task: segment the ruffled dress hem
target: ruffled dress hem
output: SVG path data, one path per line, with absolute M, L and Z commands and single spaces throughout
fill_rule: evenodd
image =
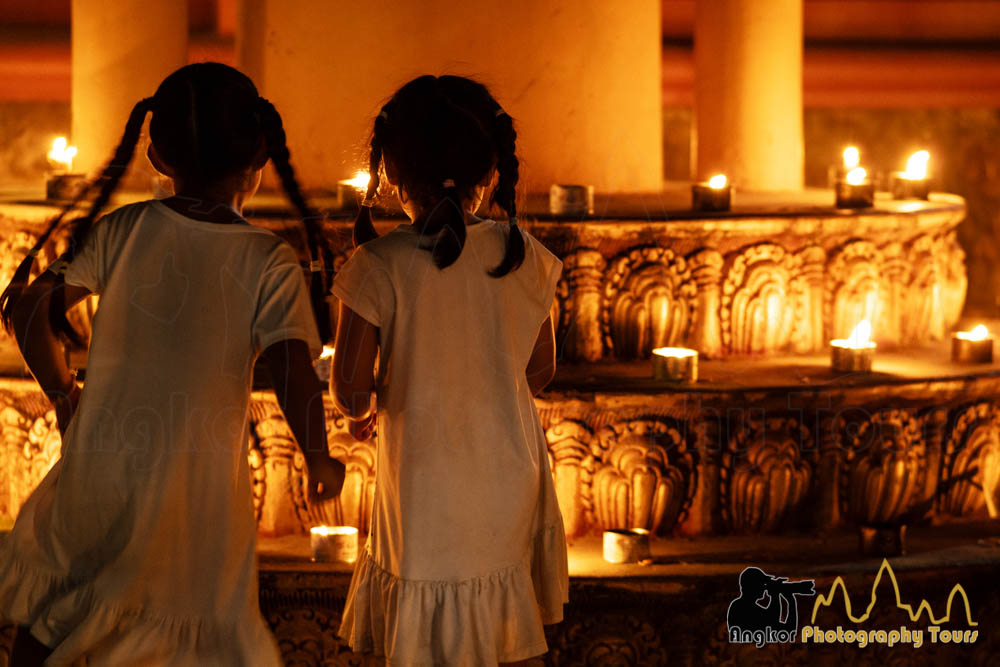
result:
M 33 637 L 54 651 L 45 663 L 47 667 L 74 665 L 86 655 L 89 665 L 119 665 L 123 659 L 143 662 L 150 665 L 180 665 L 192 660 L 208 665 L 281 665 L 280 657 L 270 632 L 259 613 L 253 628 L 240 624 L 221 623 L 201 617 L 158 614 L 149 610 L 122 607 L 101 599 L 88 582 L 73 582 L 69 577 L 24 563 L 13 552 L 9 545 L 0 540 L 0 605 L 6 621 L 29 627 Z M 91 654 L 96 648 L 102 654 L 98 657 Z
M 453 662 L 460 656 L 462 665 L 490 665 L 499 662 L 515 662 L 544 654 L 548 649 L 542 626 L 562 621 L 564 604 L 568 601 L 568 581 L 565 537 L 561 523 L 547 527 L 535 535 L 530 552 L 522 562 L 473 578 L 458 580 L 412 580 L 396 576 L 376 563 L 367 547 L 361 551 L 348 594 L 339 634 L 355 652 L 370 653 L 386 659 L 386 665 L 429 666 Z

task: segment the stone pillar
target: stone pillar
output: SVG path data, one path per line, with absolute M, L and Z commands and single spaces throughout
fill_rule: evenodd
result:
M 72 0 L 72 72 L 71 85 L 72 131 L 71 140 L 80 150 L 74 162 L 74 170 L 90 173 L 104 166 L 110 158 L 122 135 L 129 112 L 137 101 L 153 94 L 161 81 L 170 73 L 187 63 L 188 3 L 168 0 Z
M 726 173 L 735 187 L 752 190 L 800 190 L 804 183 L 804 165 L 802 101 L 803 0 L 713 0 L 696 3 L 695 38 L 695 126 L 692 155 L 696 155 L 696 178 L 703 180 L 718 172 Z
M 330 3 L 320 0 L 244 0 L 237 41 L 241 64 L 284 116 L 293 163 L 306 187 L 329 187 L 366 165 L 365 153 L 372 122 L 384 101 L 402 84 L 420 74 L 463 74 L 485 82 L 517 122 L 522 190 L 546 193 L 552 183 L 592 184 L 600 192 L 654 191 L 662 188 L 661 36 L 659 0 L 623 0 L 610 4 L 602 0 L 515 0 L 505 3 L 475 0 L 463 4 L 440 0 L 403 3 Z
M 598 361 L 603 357 L 604 348 L 601 327 L 602 286 L 604 282 L 606 263 L 602 255 L 596 250 L 582 249 L 566 257 L 564 261 L 564 276 L 569 284 L 571 298 L 566 300 L 565 306 L 569 311 L 569 325 L 563 345 L 563 357 L 573 361 Z

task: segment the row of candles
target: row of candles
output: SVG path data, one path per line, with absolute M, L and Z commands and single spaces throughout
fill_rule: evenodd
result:
M 843 166 L 831 169 L 837 208 L 864 208 L 874 204 L 874 182 L 869 178 L 868 171 L 860 165 L 860 153 L 856 147 L 850 146 L 843 151 Z M 46 179 L 46 198 L 55 201 L 67 201 L 72 199 L 86 183 L 85 174 L 72 172 L 72 162 L 77 153 L 77 148 L 68 144 L 66 137 L 58 137 L 53 142 L 48 158 L 50 167 Z M 913 154 L 908 161 L 906 170 L 892 175 L 890 188 L 895 199 L 927 199 L 929 194 L 929 180 L 927 176 L 928 152 L 922 149 Z M 732 188 L 725 174 L 716 174 L 706 182 L 692 184 L 692 210 L 706 212 L 718 212 L 731 210 Z M 550 211 L 554 214 L 586 215 L 594 212 L 594 186 L 574 185 L 553 185 L 550 190 Z M 357 208 L 368 186 L 369 173 L 358 170 L 353 178 L 339 181 L 336 194 L 339 208 Z
M 874 205 L 875 184 L 864 167 L 860 166 L 860 152 L 855 146 L 848 146 L 842 153 L 843 166 L 831 169 L 836 208 L 867 208 Z M 890 181 L 890 190 L 894 199 L 928 199 L 930 182 L 926 173 L 930 156 L 928 151 L 920 150 L 911 155 L 904 171 L 892 173 Z M 731 187 L 725 174 L 717 174 L 705 182 L 692 184 L 692 210 L 710 212 L 729 211 L 731 206 Z
M 835 339 L 830 341 L 831 366 L 833 370 L 841 372 L 870 372 L 877 344 L 871 339 L 872 330 L 869 320 L 863 319 L 846 339 Z M 698 378 L 698 351 L 681 347 L 661 347 L 653 350 L 652 376 L 657 380 L 680 383 L 695 383 Z M 970 330 L 954 332 L 952 336 L 951 357 L 954 362 L 965 363 L 992 363 L 996 336 L 990 332 L 985 325 L 980 324 Z

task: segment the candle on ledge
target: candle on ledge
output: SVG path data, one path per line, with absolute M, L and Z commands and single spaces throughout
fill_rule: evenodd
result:
M 611 529 L 603 532 L 603 557 L 605 561 L 612 563 L 636 563 L 650 558 L 650 531 L 639 528 L 632 529 Z
M 995 336 L 989 332 L 985 325 L 979 324 L 970 331 L 961 331 L 953 333 L 952 340 L 952 360 L 956 362 L 985 363 L 992 363 L 994 346 Z
M 594 187 L 590 185 L 565 185 L 555 184 L 550 187 L 549 200 L 550 213 L 554 215 L 574 215 L 579 216 L 590 215 L 594 214 Z
M 697 382 L 698 374 L 698 352 L 692 349 L 675 347 L 661 347 L 653 350 L 653 376 L 655 380 L 692 383 Z
M 862 167 L 855 167 L 846 173 L 843 179 L 836 182 L 836 208 L 849 208 L 854 209 L 871 207 L 874 203 L 874 183 L 867 178 L 867 171 Z
M 358 209 L 362 200 L 366 194 L 370 179 L 369 172 L 360 170 L 350 179 L 346 179 L 338 181 L 337 188 L 337 203 L 339 208 L 343 210 L 354 210 Z
M 891 191 L 894 199 L 917 199 L 928 200 L 930 183 L 927 174 L 927 167 L 929 159 L 929 152 L 925 150 L 915 152 L 909 159 L 906 170 L 892 174 L 891 181 Z
M 836 187 L 837 182 L 843 180 L 849 171 L 859 166 L 860 156 L 858 148 L 854 146 L 847 146 L 842 153 L 842 163 L 830 166 L 828 170 L 828 187 L 832 188 Z
M 310 541 L 313 561 L 320 562 L 354 563 L 357 559 L 358 539 L 358 529 L 351 526 L 327 526 L 321 525 L 310 528 Z
M 692 210 L 697 211 L 729 211 L 731 206 L 731 187 L 724 174 L 715 174 L 708 182 L 692 184 Z
M 867 372 L 871 370 L 876 343 L 870 340 L 871 334 L 871 326 L 867 319 L 863 319 L 854 329 L 848 339 L 835 339 L 830 342 L 832 368 L 836 371 L 845 372 Z
M 77 153 L 77 147 L 68 145 L 66 137 L 57 137 L 53 142 L 52 147 L 47 156 L 49 161 L 50 167 L 46 175 L 46 200 L 64 202 L 72 200 L 86 184 L 85 174 L 79 173 L 72 173 L 72 161 Z

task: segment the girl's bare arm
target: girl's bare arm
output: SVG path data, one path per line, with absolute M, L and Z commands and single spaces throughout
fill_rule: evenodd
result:
M 378 328 L 369 322 L 345 305 L 341 303 L 332 369 L 330 377 L 330 391 L 339 410 L 349 419 L 354 421 L 368 420 L 371 416 L 374 408 L 372 399 L 375 382 L 374 371 L 378 349 Z
M 556 363 L 556 351 L 553 326 L 550 318 L 547 318 L 541 327 L 526 369 L 526 376 L 532 395 L 536 395 L 554 378 Z
M 89 295 L 90 291 L 86 288 L 65 283 L 60 276 L 50 272 L 45 272 L 30 284 L 16 304 L 12 316 L 12 321 L 15 337 L 26 364 L 56 409 L 60 431 L 64 433 L 74 409 L 78 390 L 67 365 L 62 345 L 50 326 L 49 307 L 52 295 L 57 290 L 64 290 L 67 308 L 71 307 Z
M 330 498 L 339 494 L 344 480 L 344 465 L 329 456 L 323 405 L 323 388 L 314 371 L 307 343 L 302 340 L 290 339 L 275 343 L 266 348 L 262 354 L 270 373 L 273 387 L 280 406 L 306 460 L 310 480 L 309 490 L 311 499 L 318 500 Z

